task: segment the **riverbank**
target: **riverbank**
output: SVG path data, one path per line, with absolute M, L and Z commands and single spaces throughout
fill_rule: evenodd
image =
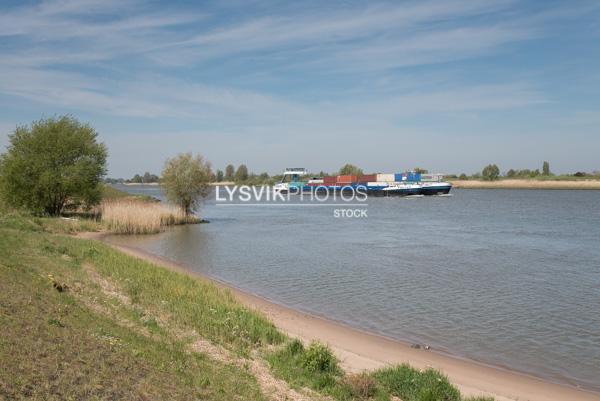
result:
M 542 189 L 565 190 L 600 190 L 600 180 L 550 180 L 508 179 L 503 179 L 494 181 L 472 180 L 449 180 L 452 184 L 454 188 L 465 189 Z
M 577 389 L 573 387 L 548 382 L 526 375 L 497 368 L 458 358 L 431 350 L 415 349 L 408 344 L 353 329 L 337 323 L 290 309 L 212 280 L 220 286 L 228 288 L 241 303 L 264 314 L 279 328 L 290 335 L 307 341 L 318 340 L 329 344 L 340 358 L 345 369 L 356 372 L 364 370 L 372 370 L 391 364 L 405 362 L 419 368 L 432 367 L 441 371 L 467 396 L 491 396 L 498 400 L 529 400 L 534 401 L 585 400 L 600 400 L 600 394 Z M 112 243 L 108 243 L 114 248 L 128 254 L 182 273 L 206 280 L 207 277 L 194 272 L 187 267 L 135 248 L 125 247 Z M 86 238 L 102 239 L 101 234 L 85 234 Z
M 104 234 L 70 235 L 87 230 L 86 220 L 41 218 L 17 211 L 0 211 L 0 324 L 3 329 L 0 347 L 0 399 L 116 399 L 181 400 L 196 399 L 226 401 L 234 399 L 264 401 L 320 401 L 324 399 L 344 401 L 391 401 L 399 399 L 406 401 L 442 400 L 451 401 L 492 401 L 492 398 L 466 398 L 439 372 L 433 369 L 419 370 L 407 365 L 397 365 L 358 375 L 344 371 L 329 347 L 317 342 L 306 344 L 287 336 L 261 313 L 242 304 L 228 288 L 125 253 L 96 239 Z

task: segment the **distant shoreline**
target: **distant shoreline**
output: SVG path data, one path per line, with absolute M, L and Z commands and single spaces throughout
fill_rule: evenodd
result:
M 566 190 L 600 190 L 600 180 L 541 180 L 519 179 L 502 179 L 494 181 L 472 180 L 447 180 L 452 183 L 454 188 L 465 189 L 543 189 Z
M 128 183 L 119 183 L 119 184 L 127 186 L 141 186 L 139 185 L 146 186 L 160 186 L 160 182 L 144 183 L 136 183 L 130 182 Z M 218 186 L 235 185 L 235 182 L 231 181 L 225 181 L 221 182 L 213 182 L 209 184 L 212 186 Z
M 447 179 L 452 184 L 454 188 L 463 189 L 527 189 L 538 190 L 542 189 L 563 190 L 600 190 L 600 180 L 596 179 L 564 180 L 555 180 L 517 179 L 502 179 L 493 181 L 475 180 L 469 180 Z M 148 186 L 159 186 L 159 183 L 122 183 L 122 185 L 129 186 L 141 185 Z M 228 181 L 210 183 L 211 186 L 222 186 L 235 185 L 236 182 Z
M 126 254 L 140 258 L 163 267 L 201 279 L 210 281 L 221 287 L 229 289 L 239 302 L 250 308 L 264 313 L 277 327 L 293 337 L 298 337 L 307 342 L 317 340 L 325 342 L 331 346 L 341 360 L 344 368 L 351 372 L 376 369 L 393 363 L 406 362 L 418 368 L 434 367 L 448 376 L 465 396 L 493 396 L 496 401 L 509 401 L 525 399 L 531 401 L 569 401 L 577 399 L 583 401 L 600 401 L 600 393 L 548 381 L 515 371 L 491 366 L 433 350 L 429 351 L 411 348 L 410 344 L 352 328 L 330 320 L 302 312 L 270 301 L 194 271 L 190 267 L 135 247 L 118 245 L 106 238 L 105 233 L 80 233 L 77 237 L 99 240 Z

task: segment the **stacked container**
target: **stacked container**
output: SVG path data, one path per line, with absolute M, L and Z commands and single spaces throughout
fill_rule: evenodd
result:
M 348 184 L 355 183 L 357 180 L 357 176 L 355 175 L 340 175 L 338 176 L 337 177 L 337 183 L 340 184 Z
M 337 180 L 337 177 L 335 176 L 326 176 L 324 177 L 323 178 L 323 185 L 327 186 L 331 186 L 336 184 Z
M 358 177 L 358 182 L 361 183 L 372 182 L 377 181 L 377 174 L 371 174 L 367 175 L 363 175 Z
M 395 175 L 393 174 L 376 174 L 376 180 L 374 180 L 372 181 L 381 182 L 390 183 L 395 181 Z
M 421 173 L 410 172 L 406 172 L 404 173 L 400 173 L 394 174 L 395 180 L 397 182 L 420 182 L 421 180 Z

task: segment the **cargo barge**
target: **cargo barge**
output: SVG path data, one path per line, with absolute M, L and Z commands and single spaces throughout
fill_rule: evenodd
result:
M 442 181 L 444 175 L 438 174 L 423 174 L 411 171 L 402 173 L 391 174 L 345 175 L 314 177 L 308 178 L 308 171 L 303 168 L 288 168 L 284 171 L 282 181 L 274 186 L 274 190 L 281 193 L 290 193 L 332 191 L 359 191 L 374 196 L 389 196 L 448 195 L 452 187 L 450 183 Z

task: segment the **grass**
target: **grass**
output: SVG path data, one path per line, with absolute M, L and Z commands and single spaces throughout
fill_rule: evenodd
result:
M 283 348 L 267 355 L 267 359 L 271 366 L 276 376 L 287 381 L 297 388 L 307 387 L 340 401 L 361 400 L 390 400 L 392 396 L 397 397 L 404 401 L 493 401 L 493 398 L 462 398 L 458 389 L 449 382 L 446 376 L 433 369 L 418 370 L 405 364 L 389 367 L 372 372 L 365 372 L 357 374 L 348 374 L 339 368 L 339 363 L 329 348 L 319 343 L 312 343 L 309 347 L 305 347 L 299 340 L 290 340 Z
M 228 291 L 209 282 L 196 279 L 121 253 L 102 243 L 57 234 L 87 229 L 88 222 L 59 219 L 34 218 L 26 214 L 4 210 L 0 215 L 0 358 L 0 398 L 44 400 L 63 399 L 152 399 L 265 400 L 255 373 L 243 364 L 214 359 L 211 354 L 190 352 L 190 347 L 197 338 L 205 339 L 248 362 L 258 358 L 267 362 L 272 375 L 299 389 L 306 388 L 338 400 L 390 400 L 394 395 L 405 401 L 462 400 L 458 392 L 442 374 L 432 370 L 421 372 L 404 365 L 369 373 L 346 375 L 330 348 L 317 342 L 306 346 L 298 340 L 290 340 L 262 315 L 239 304 Z
M 127 260 L 105 258 L 107 253 L 117 253 L 91 242 L 49 234 L 37 222 L 13 216 L 0 230 L 0 325 L 2 332 L 0 339 L 0 399 L 56 400 L 79 399 L 110 400 L 114 399 L 227 400 L 239 399 L 264 400 L 255 378 L 243 368 L 213 360 L 202 354 L 190 353 L 185 340 L 171 334 L 157 325 L 156 320 L 140 318 L 150 313 L 138 303 L 124 305 L 103 293 L 89 275 L 84 266 L 96 262 L 95 258 L 124 264 L 123 269 L 140 267 Z M 163 301 L 170 302 L 178 295 L 174 294 L 169 298 L 156 301 L 157 314 Z M 58 292 L 53 283 L 60 283 L 64 291 Z M 148 285 L 160 286 L 160 282 L 148 282 Z
M 159 233 L 165 226 L 192 223 L 198 223 L 199 219 L 194 216 L 186 216 L 181 209 L 171 205 L 155 202 L 151 202 L 128 199 L 116 199 L 118 200 L 105 201 L 100 205 L 101 219 L 107 229 L 112 232 L 122 234 L 140 234 Z
M 103 192 L 102 197 L 103 200 L 128 199 L 134 199 L 146 201 L 156 201 L 156 199 L 150 196 L 146 195 L 133 195 L 127 192 L 118 189 L 111 185 L 104 184 L 103 188 Z
M 315 341 L 306 348 L 301 341 L 296 339 L 288 342 L 282 349 L 269 353 L 266 357 L 275 375 L 285 380 L 297 388 L 307 387 L 338 399 L 352 399 L 350 392 L 343 384 L 343 373 L 336 358 L 328 347 Z
M 454 386 L 449 383 L 448 379 L 437 371 L 430 369 L 420 371 L 405 364 L 387 368 L 376 371 L 373 375 L 389 393 L 400 398 L 404 401 L 460 401 L 461 397 L 459 392 Z

